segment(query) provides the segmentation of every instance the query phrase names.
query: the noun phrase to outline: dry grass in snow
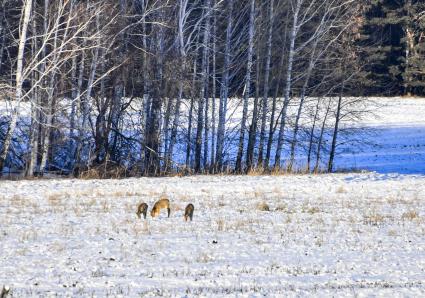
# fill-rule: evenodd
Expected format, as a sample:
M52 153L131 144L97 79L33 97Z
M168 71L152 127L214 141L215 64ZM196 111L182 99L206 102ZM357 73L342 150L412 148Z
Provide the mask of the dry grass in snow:
M14 182L2 181L0 202L0 284L9 286L12 297L49 296L55 294L62 296L197 296L298 296L302 295L333 296L421 296L425 295L425 177L415 176L364 174L341 174L312 176L211 176L113 180L39 180ZM159 218L140 220L135 215L137 204L143 201L149 204L149 211L155 201L166 196L172 203L171 217L167 219L165 210ZM190 202L195 205L194 222L183 222L183 209Z

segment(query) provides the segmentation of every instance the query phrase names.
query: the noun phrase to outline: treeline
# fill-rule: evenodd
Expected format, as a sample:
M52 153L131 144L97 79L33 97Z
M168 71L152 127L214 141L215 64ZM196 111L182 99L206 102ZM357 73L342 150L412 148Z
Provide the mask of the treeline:
M388 50L385 57L372 49L384 49L394 21L375 22L376 10L384 11L384 5L365 1L343 0L178 0L174 1L160 0L1 0L0 43L0 92L2 113L0 120L0 173L8 169L18 169L27 176L42 175L50 170L79 175L93 170L106 172L120 171L128 175L157 175L174 172L238 172L281 170L333 171L336 152L342 136L351 134L342 124L359 118L364 108L361 96L387 90L390 73L403 82L393 94L423 92L418 83L422 78L416 62L422 59L423 27L405 17L398 25L406 29L396 37L403 46L396 48L399 54L405 51L405 60L392 56L394 51ZM419 13L420 2L405 1L413 6L410 17L422 22L423 14ZM398 73L386 59L399 63ZM306 157L301 164L296 162L298 153ZM230 123L230 118L237 119L237 125ZM375 27L381 28L381 40Z
M389 95L416 95L423 96L425 92L425 2L421 0L374 0L369 2L363 18L362 36L358 43L363 48L362 59L365 64L365 80L363 84L368 94Z

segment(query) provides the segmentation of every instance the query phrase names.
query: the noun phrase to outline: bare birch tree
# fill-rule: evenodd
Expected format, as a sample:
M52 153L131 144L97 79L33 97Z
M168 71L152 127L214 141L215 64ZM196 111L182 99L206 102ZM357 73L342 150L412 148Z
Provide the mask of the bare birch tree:
M251 0L250 5L249 31L248 45L247 62L247 67L245 79L244 95L243 104L243 108L241 124L239 140L237 157L236 161L236 165L235 169L237 173L242 171L242 159L244 147L246 124L248 113L249 98L251 94L251 76L253 61L254 33L255 35L255 16L256 12L255 7L255 0Z
M227 104L229 92L229 77L231 57L231 47L233 24L233 14L234 0L228 0L228 20L226 32L226 37L224 57L225 62L223 67L224 71L222 80L221 85L220 95L219 110L219 120L217 134L216 165L217 169L221 170L223 166L223 150L224 144L225 124L226 120Z
M2 174L12 138L12 136L15 130L20 110L20 105L23 98L22 84L25 78L23 73L24 71L24 52L27 39L28 26L29 26L32 8L32 0L27 0L23 3L22 12L22 23L20 24L20 28L18 44L19 44L18 49L17 62L15 78L15 95L11 118L6 134L2 150L0 153L0 175Z

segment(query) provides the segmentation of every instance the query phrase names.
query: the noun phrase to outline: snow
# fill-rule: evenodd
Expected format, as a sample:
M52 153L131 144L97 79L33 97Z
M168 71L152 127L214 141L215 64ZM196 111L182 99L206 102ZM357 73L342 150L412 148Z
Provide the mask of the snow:
M398 127L402 126L411 127L416 125L421 126L425 126L425 120L423 116L425 112L425 98L405 97L406 98L398 97L392 97L388 98L370 98L379 105L375 113L371 114L362 121L365 124L372 126Z
M425 296L425 159L425 99L405 98L379 98L375 115L369 115L357 123L343 122L343 129L356 127L360 143L341 146L336 161L336 169L370 170L374 172L318 175L252 176L209 176L99 180L53 179L42 180L0 181L0 287L9 285L12 297L64 296L69 297L105 296L138 297L142 296L271 297L328 296L347 297L416 297ZM171 217L167 219L165 210L159 218L138 219L135 213L140 202L147 202L150 210L156 200L165 196L171 200ZM188 202L195 205L194 222L183 221L183 211ZM235 111L229 119L229 126L236 125L239 113ZM266 203L271 211L260 211L258 206ZM225 147L233 151L231 139ZM297 161L302 160L304 153L300 150Z
M10 286L13 297L63 296L130 297L149 296L206 297L254 297L343 296L417 297L425 295L425 176L417 175L361 173L353 174L263 176L210 176L155 178L136 178L117 180L45 180L1 181L0 211L0 285ZM150 209L161 196L168 196L172 205L171 217L167 219L165 210L158 218L138 219L136 215L137 203L148 202ZM193 222L184 222L183 217L184 207L190 202L195 206ZM271 211L259 211L256 206L261 203L268 203Z
M341 123L342 132L340 133L334 169L339 171L354 170L358 171L365 170L383 173L425 174L425 116L425 98L413 98L394 97L390 98L368 98L364 107L358 108L373 112L364 114L362 119L354 121L348 117ZM236 158L239 135L239 126L242 113L241 99L233 98L229 100L226 126L225 155L225 162L233 165ZM174 155L174 161L180 164L185 164L186 146L186 133L188 110L188 103L182 105L182 120ZM132 107L125 116L125 120L128 124L122 133L139 140L140 120L140 102L135 100ZM294 169L304 170L306 165L307 151L309 137L300 133ZM325 148L322 152L320 163L321 167L326 169L333 126L335 120L333 115L328 117L324 139ZM300 131L310 131L312 125L311 112L315 109L316 99L308 99L305 104L304 114L302 115ZM19 128L24 129L29 122L30 104L24 101L21 105L21 120ZM298 107L297 98L291 101L288 111L288 128L293 123ZM288 157L292 133L291 129L287 128L284 135L283 156ZM17 138L19 145L15 144L15 151L28 150L26 141L22 142L21 138ZM0 113L7 115L11 105L3 101L0 105ZM63 168L63 155L58 154L55 164L58 168ZM137 157L140 152L138 145L134 144L132 156ZM276 144L273 144L270 163L274 164L275 148ZM69 127L66 117L62 117L63 127ZM315 137L318 138L321 122L316 127ZM63 101L63 109L68 111L70 105ZM278 101L278 110L280 110L282 102ZM312 157L313 166L315 161L315 153ZM312 151L316 152L315 145ZM326 100L322 104L326 106ZM358 104L362 106L362 100Z
M341 148L341 151L345 151L336 156L336 167L342 169L365 169L382 173L425 174L425 98L376 98L375 101L379 106L375 111L355 126L366 128L363 138L363 142L356 145L348 144L345 148Z

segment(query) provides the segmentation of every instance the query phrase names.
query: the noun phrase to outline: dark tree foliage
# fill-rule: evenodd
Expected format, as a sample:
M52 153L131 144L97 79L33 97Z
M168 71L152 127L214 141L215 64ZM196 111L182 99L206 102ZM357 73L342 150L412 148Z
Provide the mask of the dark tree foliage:
M425 21L423 16L425 9L425 3L421 0L372 0L366 7L362 30L362 36L359 42L363 52L362 57L366 79L362 82L368 94L373 95L424 95L423 75L424 67L424 37Z

